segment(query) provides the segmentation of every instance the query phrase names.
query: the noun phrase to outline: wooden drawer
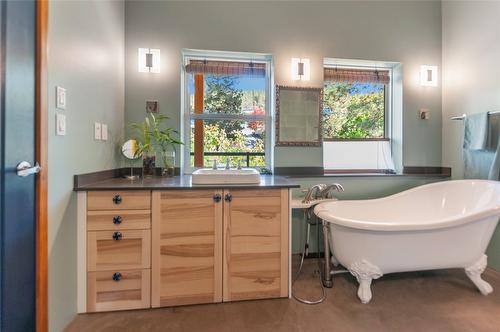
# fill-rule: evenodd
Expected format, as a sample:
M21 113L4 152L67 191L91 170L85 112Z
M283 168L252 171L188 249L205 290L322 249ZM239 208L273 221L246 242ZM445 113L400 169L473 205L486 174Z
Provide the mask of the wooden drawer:
M88 259L88 271L106 271L120 269L141 269L150 268L150 230L125 230L121 231L91 231L87 233Z
M151 215L150 210L120 210L118 211L88 211L87 216L87 231L112 230L142 229L151 229Z
M150 307L150 269L143 269L141 270L119 270L95 272L89 272L87 282L87 311L89 312L146 308Z
M136 209L149 210L151 207L151 195L150 191L92 191L87 193L87 210L123 210Z

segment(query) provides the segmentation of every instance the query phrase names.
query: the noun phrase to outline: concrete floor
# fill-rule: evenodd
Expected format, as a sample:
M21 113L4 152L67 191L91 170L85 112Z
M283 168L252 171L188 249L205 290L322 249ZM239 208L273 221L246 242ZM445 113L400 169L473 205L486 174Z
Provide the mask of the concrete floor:
M216 304L119 312L78 315L65 331L121 331L235 331L239 332L250 331L309 331L313 332L326 331L386 331L446 332L450 331L493 332L500 332L500 272L488 269L483 276L496 290L487 297L481 295L462 270L448 270L386 275L372 284L373 298L371 303L366 305L361 304L356 296L357 284L352 276L348 274L336 275L334 282L334 288L327 290L327 300L321 304L310 306L302 304L292 299L283 299ZM320 295L320 290L317 279L313 274L317 260L308 259L301 277L293 287L298 295L312 297Z

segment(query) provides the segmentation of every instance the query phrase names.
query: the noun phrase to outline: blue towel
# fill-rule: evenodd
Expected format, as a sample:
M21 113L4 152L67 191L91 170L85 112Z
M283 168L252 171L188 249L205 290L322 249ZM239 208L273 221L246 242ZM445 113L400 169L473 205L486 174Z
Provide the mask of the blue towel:
M489 135L487 147L488 151L491 147L493 154L494 152L493 158L488 177L488 179L493 180L500 180L500 115L490 115ZM493 150L495 146L497 147Z
M470 116L471 120L465 122L464 143L464 177L470 179L483 179L500 180L500 117L493 115L488 117L487 113ZM484 130L484 116L486 116L486 127Z
M463 148L470 150L483 150L486 148L488 137L488 112L482 112L484 113L473 114L466 116L465 121L464 143Z

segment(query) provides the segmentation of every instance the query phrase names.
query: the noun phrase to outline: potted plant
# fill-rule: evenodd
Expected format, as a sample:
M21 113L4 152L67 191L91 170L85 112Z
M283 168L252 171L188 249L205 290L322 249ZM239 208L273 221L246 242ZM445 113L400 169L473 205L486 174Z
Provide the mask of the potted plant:
M151 114L152 123L151 127L152 131L151 131L155 146L159 151L161 158L163 166L162 175L169 176L175 176L176 145L180 145L184 143L173 137L178 135L177 131L171 128L167 127L162 127L163 122L169 119L169 117L161 114L155 116Z
M175 172L175 145L184 144L172 136L179 133L171 128L161 128L164 121L169 119L169 117L160 114L160 115L149 114L142 123L132 123L130 126L135 129L139 137L137 138L138 144L137 150L136 152L137 156L142 156L143 164L143 176L151 176L155 174L156 160L156 148L160 155L163 166L162 176L163 175L173 176Z
M152 143L151 136L151 126L149 118L146 117L144 122L140 123L133 123L129 126L135 130L138 137L134 138L137 140L137 148L135 153L137 157L142 157L143 165L143 176L148 177L153 176L154 174L156 163L156 156L154 151L154 147Z

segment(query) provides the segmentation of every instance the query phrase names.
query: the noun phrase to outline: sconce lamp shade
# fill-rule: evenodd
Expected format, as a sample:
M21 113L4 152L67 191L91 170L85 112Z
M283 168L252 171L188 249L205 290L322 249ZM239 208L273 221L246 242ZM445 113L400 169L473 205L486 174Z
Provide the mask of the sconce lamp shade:
M292 58L291 63L291 70L292 80L306 80L306 81L310 80L310 59Z
M436 87L437 85L437 66L421 65L420 68L420 82L421 86L429 86Z
M160 49L138 48L138 71L141 72L160 73Z

